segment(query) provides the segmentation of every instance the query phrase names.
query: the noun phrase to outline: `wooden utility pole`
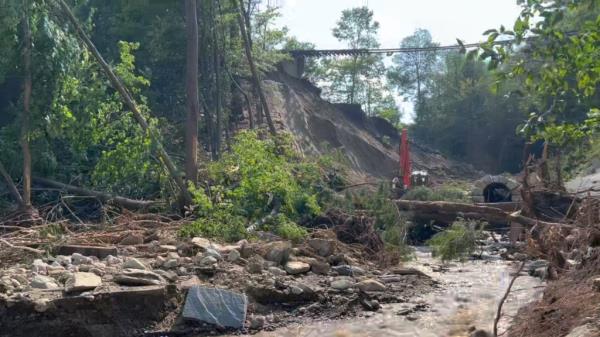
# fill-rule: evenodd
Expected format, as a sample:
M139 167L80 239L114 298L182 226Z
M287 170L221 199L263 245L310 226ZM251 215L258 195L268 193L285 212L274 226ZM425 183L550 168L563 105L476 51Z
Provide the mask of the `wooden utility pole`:
M164 148L157 135L150 127L142 114L133 98L105 60L87 35L64 0L57 0L61 8L75 29L78 35L88 49L97 61L113 86L117 90L124 102L128 107L136 120L144 132L150 136L156 144L156 150L159 157L174 181L180 189L184 204L189 205L192 201L191 195L183 179L172 160Z
M255 88L258 92L261 103L267 122L271 134L276 135L277 133L271 117L270 109L267 102L266 97L262 88L258 73L252 55L250 37L247 32L246 27L244 15L244 7L243 0L239 0L238 5L238 22L244 43L245 51L246 55L250 68Z
M185 134L185 166L186 180L195 185L197 181L198 164L197 160L198 146L198 121L199 111L198 76L198 32L197 9L197 0L185 0L186 35L187 39L186 62L186 96L187 114Z
M29 20L29 3L25 0L25 8L22 20L23 38L23 62L24 68L23 99L23 108L21 118L20 140L23 158L23 178L22 199L21 206L26 209L31 208L31 154L29 144L30 122L30 111L32 88L31 59L32 51L32 43L31 30Z

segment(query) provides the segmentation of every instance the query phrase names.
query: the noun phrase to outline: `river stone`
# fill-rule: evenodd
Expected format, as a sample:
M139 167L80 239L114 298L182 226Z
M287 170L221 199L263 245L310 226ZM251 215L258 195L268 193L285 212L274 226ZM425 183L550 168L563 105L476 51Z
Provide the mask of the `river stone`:
M211 242L207 239L199 237L196 237L191 240L191 242L192 244L197 247L203 249L201 250L205 250L211 247Z
M92 290L101 285L102 281L100 277L93 273L83 272L76 272L71 275L67 280L65 284L65 291L69 293L70 292L80 292L88 290Z
M351 278L347 277L340 277L335 279L335 280L331 282L331 288L342 291L351 288L355 285L354 281Z
M114 279L116 283L123 285L134 286L156 285L160 285L165 283L164 279L159 275L153 272L144 270L130 269L126 269L121 273L116 275Z
M262 273L264 266L264 261L260 256L256 255L250 258L246 267L249 273L255 274L259 274Z
M278 241L280 242L275 242L268 244L266 248L267 252L264 257L266 260L274 262L278 264L283 265L288 261L289 257L292 247L290 242L284 241Z
M309 271L311 266L307 263L302 262L298 261L290 261L285 265L285 269L288 274L295 275L305 273Z
M207 248L204 254L205 257L211 256L218 260L221 260L222 258L221 254L216 250L212 248Z
M216 257L208 255L210 256L208 256L203 257L200 261L200 265L205 266L210 266L216 264L218 261Z
M230 251L227 256L227 261L233 263L237 261L241 258L241 254L240 253L237 249L234 249Z
M283 276L287 275L287 272L278 267L277 267L271 266L273 267L269 267L268 270L270 273L276 276Z
M163 268L170 269L176 268L179 264L178 261L179 260L175 258L171 258L163 263L162 266Z
M361 291L366 292L376 292L385 291L386 289L385 285L373 279L367 279L360 282L356 285Z
M333 254L335 242L331 240L319 239L310 239L308 242L309 246L314 249L317 253L319 255L325 257L327 257Z
M593 281L593 282L592 286L595 291L600 292L600 278L595 278Z
M49 265L41 260L42 259L35 259L33 262L32 267L32 271L33 271L38 274L45 275L49 274L48 273L48 269Z
M326 275L330 272L331 267L330 266L327 262L321 261L315 259L311 259L308 263L310 264L311 270L311 271L315 273L315 274Z
M198 286L194 286L189 289L186 299L182 315L184 319L199 321L219 326L238 329L242 328L246 319L247 299L245 295L221 289Z
M55 280L53 278L45 276L39 275L37 275L32 278L30 285L32 288L43 289L58 289L59 287Z
M93 262L91 258L76 252L71 255L71 260L73 265L79 265L90 264Z
M147 268L141 261L135 258L130 258L123 264L123 268L130 269L146 270Z

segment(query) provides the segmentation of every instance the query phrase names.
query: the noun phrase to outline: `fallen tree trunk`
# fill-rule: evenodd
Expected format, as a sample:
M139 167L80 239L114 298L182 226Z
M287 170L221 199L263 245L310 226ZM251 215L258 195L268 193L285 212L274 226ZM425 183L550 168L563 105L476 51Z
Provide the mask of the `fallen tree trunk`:
M76 195L93 197L104 203L113 203L124 208L136 210L141 209L147 209L151 207L160 205L163 202L156 201L131 199L115 195L110 193L90 190L83 188L59 182L44 178L34 177L34 182L47 186L63 190Z
M559 223L555 223L547 222L523 216L518 212L507 212L499 208L477 204L473 204L439 201L430 201L395 200L396 205L400 211L405 211L414 212L414 217L418 219L429 220L434 220L449 223L458 218L481 220L496 224L506 224L510 222L514 222L519 223L527 227L532 227L536 225L543 226L556 226L571 227L570 225Z

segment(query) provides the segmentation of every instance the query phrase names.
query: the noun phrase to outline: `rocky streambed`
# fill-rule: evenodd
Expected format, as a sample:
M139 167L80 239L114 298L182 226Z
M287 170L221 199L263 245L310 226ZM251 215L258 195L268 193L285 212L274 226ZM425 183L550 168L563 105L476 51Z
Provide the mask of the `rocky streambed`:
M233 245L222 245L200 237L185 241L157 240L144 244L118 245L114 247L60 246L50 255L4 267L0 272L0 336L199 336L247 333L270 336L468 336L473 327L489 329L498 303L510 279L513 263L500 259L503 248L490 246L480 259L460 263L443 265L422 248L416 250L417 259L401 266L383 267L359 245L346 245L336 240L334 234L324 231L297 245L285 241L253 242L242 241ZM540 279L524 276L519 278L506 306L508 316L540 293ZM535 273L545 268L537 264L531 268Z

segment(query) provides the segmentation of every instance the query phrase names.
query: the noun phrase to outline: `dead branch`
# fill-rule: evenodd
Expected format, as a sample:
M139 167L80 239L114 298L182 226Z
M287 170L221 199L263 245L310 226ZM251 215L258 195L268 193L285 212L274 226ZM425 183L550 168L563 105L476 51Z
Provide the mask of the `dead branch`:
M158 201L136 200L114 195L110 193L90 190L54 181L46 178L34 177L34 181L40 184L60 189L77 195L93 197L104 203L111 202L122 207L129 209L147 209L162 204Z
M524 261L523 261L520 266L516 273L511 280L507 289L504 295L500 301L498 307L495 318L493 328L493 335L494 337L498 337L498 324L502 314L502 308L504 303L508 297L513 286L516 280L520 275L520 274L524 267L526 262Z
M7 171L1 162L0 163L0 173L4 178L8 187L10 193L20 206L24 206L24 202L21 196L12 179Z
M41 250L40 250L24 246L22 246L14 245L7 241L3 239L0 239L0 243L2 243L12 248L24 250L40 255L42 255L46 252Z

